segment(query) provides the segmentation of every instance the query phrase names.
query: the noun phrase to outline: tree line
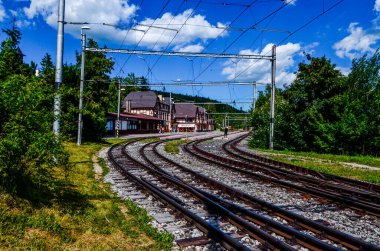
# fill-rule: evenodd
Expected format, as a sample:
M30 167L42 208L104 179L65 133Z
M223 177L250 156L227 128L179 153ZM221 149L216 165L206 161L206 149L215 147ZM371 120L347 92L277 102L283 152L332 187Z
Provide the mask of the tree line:
M306 54L306 61L299 64L295 79L291 84L282 89L276 89L275 110L275 126L274 147L281 150L285 149L297 151L313 151L323 153L379 155L380 151L380 87L379 82L380 54L377 50L372 56L365 55L352 61L351 71L347 76L343 75L330 60L325 57L313 57ZM269 144L269 118L270 90L268 86L266 91L260 93L255 109L252 114L252 124L254 131L250 144L254 147L267 148Z
M62 142L76 139L77 133L80 73L80 66L81 58L80 53L76 51L76 64L63 64L63 81L59 93L61 100L60 124L61 130L59 139L54 134L52 128L54 117L53 110L55 91L55 66L50 55L46 54L40 63L38 76L35 75L38 66L35 62L25 63L24 58L20 45L22 35L18 29L14 28L2 30L6 37L0 46L0 189L16 194L31 193L51 183L52 171L54 167L67 165L69 155L65 152ZM86 54L86 81L84 90L83 121L85 128L82 135L85 141L99 141L105 135L106 115L107 111L116 111L117 103L118 80L111 79L110 75L114 66L113 60L102 53L96 52ZM132 73L122 80L136 86L130 87L125 91L136 90L145 90L147 87L139 87L140 83L144 84L147 79L135 77ZM92 39L88 39L88 46L98 48L98 44Z

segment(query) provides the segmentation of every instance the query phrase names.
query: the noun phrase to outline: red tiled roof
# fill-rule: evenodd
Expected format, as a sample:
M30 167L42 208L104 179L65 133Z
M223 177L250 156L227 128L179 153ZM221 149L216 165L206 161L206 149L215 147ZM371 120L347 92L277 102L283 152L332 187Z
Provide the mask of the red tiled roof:
M151 116L142 114L123 113L122 113L120 113L120 117L135 119L145 120L156 121L163 121L163 120L156 117ZM109 112L108 115L113 116L117 116L117 113L115 113Z
M183 104L183 103L181 104L175 104L176 108L175 115L176 118L185 118L186 116L189 118L195 118L197 111L197 106L193 104L189 103L187 104Z
M132 109L145 108L154 108L156 105L158 98L156 94L152 91L139 91L137 92L133 91L135 92L130 92L124 99L123 104L123 108L127 107L126 106L126 102L130 100L130 107Z

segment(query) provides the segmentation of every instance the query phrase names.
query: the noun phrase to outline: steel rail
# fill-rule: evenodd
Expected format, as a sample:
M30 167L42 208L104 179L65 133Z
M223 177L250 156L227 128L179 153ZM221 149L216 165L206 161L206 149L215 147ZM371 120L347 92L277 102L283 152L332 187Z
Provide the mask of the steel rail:
M322 224L311 220L303 216L294 213L268 202L226 185L221 182L208 177L183 166L161 154L158 152L157 147L160 143L158 143L153 147L153 151L157 156L191 174L198 180L210 186L220 190L224 193L242 200L256 208L263 210L282 218L294 225L310 231L320 236L341 244L351 250L357 250L380 251L380 248L372 244L337 230L333 229ZM189 152L190 151L185 144L185 150Z
M333 193L338 195L342 195L349 198L353 198L358 201L373 206L380 206L380 195L373 192L361 190L355 187L349 186L343 180L344 184L339 183L339 176L330 175L333 177L327 176L320 172L304 168L305 169L310 171L306 174L312 175L310 176L303 175L307 172L304 171L300 172L295 171L294 172L295 168L290 169L292 170L282 168L277 165L272 165L258 161L256 161L250 157L245 157L250 155L246 152L237 148L236 144L248 136L247 134L225 143L222 146L223 150L233 157L245 161L249 164L253 162L258 165L260 165L267 169L271 170L277 174L284 174L286 178L290 178L303 183L306 187L313 187L316 189L328 190ZM230 147L233 151L228 148Z
M286 187L294 189L301 192L305 192L319 197L326 198L333 201L339 202L348 207L354 208L358 210L362 210L374 215L380 216L380 207L376 204L371 204L367 202L359 201L354 198L348 197L344 197L340 194L319 189L312 187L301 186L297 184L294 184L284 180L281 180L281 176L286 178L286 176L273 170L269 170L260 166L245 163L235 160L221 156L216 155L201 149L196 145L207 140L205 139L193 141L192 147L198 153L192 153L201 158L202 158L208 162L220 165L232 170L234 170L259 179ZM244 168L265 173L262 174L242 169L240 168ZM263 175L265 174L270 175L270 176Z
M182 216L188 221L193 223L207 236L222 244L222 246L229 250L250 250L245 246L225 233L201 218L184 207L165 192L157 188L150 183L145 180L141 179L127 170L115 160L112 152L114 148L121 144L116 145L112 146L108 152L108 157L111 162L121 173L135 181L138 185L146 190L150 191L152 195L161 199L165 201L168 206ZM128 154L127 158L135 163L135 162ZM130 144L136 141L132 141L126 144Z
M145 168L149 172L153 173L159 177L181 188L187 192L189 192L201 200L207 205L207 208L211 208L211 210L217 212L221 216L237 227L242 231L247 233L251 237L257 240L264 245L265 249L278 250L284 250L295 251L295 249L264 231L257 227L253 224L237 215L206 197L198 191L194 189L180 180L176 177L173 177L165 172L158 170L152 168L133 157L127 153L124 146L122 151L124 155L137 164ZM145 156L141 147L140 154L143 158ZM335 249L327 249L330 250L337 250Z
M239 215L260 226L282 236L287 239L295 242L311 250L341 250L335 247L309 235L307 235L299 231L285 225L277 222L269 218L254 212L238 206L233 203L225 201L223 199L209 193L203 191L191 185L187 185L191 188L207 197L209 199L217 203ZM150 159L149 159L145 153L145 149L151 145L153 145L153 153L157 156L163 159L169 163L182 169L188 173L188 168L182 166L160 154L158 152L156 147L160 144L164 142L170 141L173 139L169 139L158 142L153 142L149 143L142 147L140 151L140 155L151 165L157 170L164 173L169 174ZM187 183L182 179L174 177L183 183ZM210 185L207 182L206 185Z
M265 157L253 154L240 149L236 147L238 140L233 143L231 147L236 151L239 152L240 156L243 155L249 157L250 161L254 161L260 164L266 164L278 166L278 167L294 171L300 173L313 175L328 180L332 180L337 182L346 183L353 186L359 187L365 190L372 191L380 193L380 185L371 183L338 176L329 174L321 173L321 172L290 164ZM249 137L248 133L245 137ZM244 140L243 136L240 140Z

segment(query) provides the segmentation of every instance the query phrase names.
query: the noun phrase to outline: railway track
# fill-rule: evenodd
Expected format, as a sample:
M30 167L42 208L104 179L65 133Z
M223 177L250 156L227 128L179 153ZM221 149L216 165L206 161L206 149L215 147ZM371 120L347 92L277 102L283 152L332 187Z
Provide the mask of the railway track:
M332 229L254 197L189 169L173 161L159 153L157 148L163 141L146 144L137 152L128 154L127 146L121 150L119 146L113 147L108 154L114 166L137 183L154 194L172 208L176 215L186 215L187 220L203 232L202 236L185 238L176 241L184 246L190 243L208 243L208 236L215 236L214 241L220 243L225 249L253 249L294 250L303 247L309 250L340 250L340 248L348 250L380 250L375 246L338 231ZM212 230L215 223L220 224L228 229L235 229L233 237L220 229L221 233L213 233L219 228ZM199 211L199 204L203 202L203 208L207 211ZM188 195L178 194L179 190ZM192 208L197 208L196 213L192 212ZM281 220L273 220L273 215ZM183 209L190 210L184 214ZM196 215L191 217L192 213Z
M339 183L340 177L328 176L318 172L311 172L306 174L306 170L299 168L300 172L295 171L295 165L291 170L279 167L280 164L276 165L266 163L264 164L258 161L254 162L248 157L236 149L233 145L244 137L244 135L223 145L223 150L230 156L224 156L220 154L202 149L199 145L209 139L201 139L188 143L185 148L189 153L208 162L241 172L247 175L263 181L270 182L285 187L337 202L346 207L350 207L365 213L370 213L380 217L380 195L371 190L378 188L375 184L370 185L364 182L357 182L349 179L343 178L344 184ZM362 184L359 188L348 185L349 182L353 184L355 183ZM366 190L362 187L371 188Z
M365 191L364 196L369 195L376 194L377 196L376 200L379 200L380 189L380 185L347 178L333 175L325 174L318 171L313 170L290 164L264 157L241 149L237 146L240 142L248 137L251 133L248 133L228 142L223 145L223 149L227 152L240 159L256 163L276 170L285 171L290 171L294 173L304 174L331 182L335 182L340 184L340 185L344 184L353 187L358 188L353 191ZM332 188L336 189L336 185L332 184ZM360 197L361 193L356 196Z
M259 212L260 214L267 215L274 219L277 218L281 222L286 222L297 229L302 229L306 232L310 232L322 239L328 239L331 241L341 244L344 248L352 250L380 250L380 249L373 245L367 243L351 236L323 225L323 224L313 221L272 204L254 197L246 193L226 185L216 180L203 175L198 171L194 171L158 153L157 148L158 142L153 148L154 153L161 158L181 169L184 172L191 173L193 176L200 184L216 189L213 194L227 196L222 201L226 199L234 201L235 204L245 204L249 206L249 210ZM179 173L178 171L170 171L174 174ZM168 166L166 164L161 163L161 166ZM225 206L229 207L232 205L224 204ZM260 225L266 225L262 221ZM198 183L193 184L197 185Z
M119 168L123 173L159 199L165 201L166 206L170 207L177 216L185 218L203 232L205 239L211 237L226 249L231 250L252 250L256 248L250 244L250 240L246 236L257 236L265 241L264 245L259 249L284 250L295 250L290 246L282 242L251 224L232 212L209 199L198 191L177 179L151 168L130 155L124 148L120 151L117 145L108 151L108 156L113 164ZM196 240L192 239L190 240L177 240L178 243L193 242ZM244 244L240 241L245 238Z

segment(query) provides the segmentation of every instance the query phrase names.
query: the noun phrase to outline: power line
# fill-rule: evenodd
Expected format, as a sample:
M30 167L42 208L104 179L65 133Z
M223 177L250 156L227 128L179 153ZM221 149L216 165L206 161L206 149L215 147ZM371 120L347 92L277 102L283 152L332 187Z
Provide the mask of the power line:
M232 20L229 26L236 22L250 7L258 1L259 0L255 0L250 3L251 4L246 5L244 9ZM215 38L203 48L202 52L204 51L214 43L226 30L224 30L218 34L216 38Z
M268 85L268 83L249 82L247 81L233 81L235 82L229 81L211 81L207 82L160 82L153 84L124 84L121 86L130 87L162 87L167 86L171 87L182 86L214 86L233 85L241 86L246 85L251 85L255 84L260 85ZM90 80L86 80L86 82L97 82L95 81L106 83L116 83L116 81L104 80L92 79Z
M119 48L122 48L129 34L130 30L127 30L127 31L120 45L119 44ZM115 58L115 62L117 65L117 66L121 68L117 59L118 58ZM140 4L137 6L141 7L144 1L145 0L141 0ZM122 72L124 73L123 70Z
M341 0L337 2L329 8L325 10L325 9L319 14L314 17L305 23L295 30L290 34L279 42L277 45L281 45L283 43L293 35L312 23L313 22L328 12L335 8L340 4L346 0ZM258 61L257 59L256 61L251 64L237 75L233 78L235 80L244 73L254 66ZM269 51L265 53L262 55L267 55L272 51Z
M130 25L117 25L106 23L86 22L65 22L65 24L76 25L99 25L108 26L116 28L126 28L128 31L131 30L143 32L145 32L145 30L138 29L133 27Z
M245 5L245 9L240 13L239 14L231 23L231 24L233 23L241 17L244 13L247 10L256 2L259 0L254 0L253 2L247 5ZM216 38L204 48L203 47L202 52L204 52L211 44L217 40L217 38L221 36L226 30L224 29L223 31L218 34ZM198 1L196 8L198 7L201 1ZM184 23L183 25L182 23L181 30L184 24L185 25L188 18ZM154 66L155 66L158 61L157 60ZM193 82L195 79L193 75L193 77ZM172 42L174 39L173 37L173 39Z
M100 48L92 48L86 47L85 50L88 51L96 52L111 53L120 53L134 55L132 54L147 55L154 55L169 56L192 57L196 57L219 58L229 58L252 59L262 59L271 60L272 56L249 54L231 54L223 53L225 54L217 53L202 53L180 52L168 52L164 51L142 50L134 50L122 49Z
M166 29L170 30L170 28L168 28L171 23L179 13L180 11L180 10L185 2L186 1L182 1L178 8L177 7L176 14L175 13L167 26L166 24ZM165 29L160 35L158 39L157 39L155 43L152 47L152 48L156 48L156 46L164 34L165 33ZM153 67L151 67L147 61L148 60L143 59L146 64L147 64L148 70L150 70L151 74L152 76L153 74ZM179 30L175 29L177 35L179 31ZM139 25L138 23L137 25ZM149 71L147 72L149 73Z
M180 104L185 105L189 104L200 105L220 105L237 104L252 104L252 101L234 101L230 102L199 102L173 102L176 104Z
M163 12L166 8L170 2L172 0L167 0L166 3L165 2L163 6L160 10L155 19L151 25L153 25ZM148 28L144 34L135 46L134 49L136 49L139 45L147 33L150 29L150 27L148 27ZM124 67L127 63L131 57L131 55L130 54L123 64L119 71L117 75L119 75L121 71L122 71Z
M290 34L291 32L287 30L279 29L268 28L256 27L242 27L222 26L205 25L197 24L192 24L186 23L185 26L189 26L200 27L211 29L217 29L231 31L236 31L253 30L266 31L271 32L286 33ZM183 24L181 24L157 24L155 25L179 26Z
M210 114L213 115L226 115L224 114L231 115L250 115L250 113L242 113L244 112L240 113L236 113L226 112L225 113L219 112L216 112L212 113L206 113L210 115Z
M248 47L249 48L253 47L256 42L259 38L259 37L263 35L263 31L262 30L258 36L256 36L256 37ZM265 26L268 26L273 20L278 12L276 13L272 16L270 20L269 19ZM237 65L241 60L236 61L238 62L234 62L235 66L235 73L234 77L236 80L236 71ZM292 33L289 31L285 32L288 33ZM258 61L257 59L256 62ZM262 46L262 44L260 45ZM260 48L262 49L262 47Z
M194 13L197 8L198 8L202 1L203 0L199 0L197 4L185 21L184 24L180 25L182 26L180 27L178 32L174 35L172 39L166 47L164 51L168 51L167 50L173 42L175 38L176 38L179 33L180 29L181 31L182 29L186 23ZM151 69L153 70L156 65L160 59L161 59L162 55L160 55L153 65Z
M287 6L295 0L292 0L285 3L278 8L272 12L270 13L259 21L252 25L251 27L254 27L261 23L265 20L281 10L285 7ZM235 43L249 30L245 30L240 34L224 49L222 53L224 53ZM195 77L195 80L199 78L203 73L207 71L207 70L211 65L215 63L216 59L214 59L199 73L197 77Z
M166 25L166 27L167 29L170 24L179 13L180 10L185 2L186 1L182 1L178 8L177 8L175 16L174 14L168 25ZM165 32L166 31L163 31L160 36L156 41L152 48L155 48L158 42L161 38ZM177 34L176 32L177 35L179 31L177 28L176 30Z
M333 5L327 9L325 10L324 8L323 10L320 14L311 19L302 25L294 31L292 32L286 37L277 44L279 45L281 44L288 39L296 33L303 29L307 26L309 25L322 16L333 9L339 5L346 0L340 0Z
M214 5L229 6L236 6L245 7L249 5L248 3L240 2L242 3L227 2L211 1L202 1L206 4ZM196 2L196 0L186 0L189 2Z

